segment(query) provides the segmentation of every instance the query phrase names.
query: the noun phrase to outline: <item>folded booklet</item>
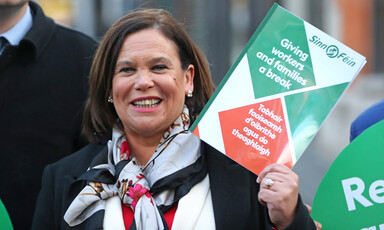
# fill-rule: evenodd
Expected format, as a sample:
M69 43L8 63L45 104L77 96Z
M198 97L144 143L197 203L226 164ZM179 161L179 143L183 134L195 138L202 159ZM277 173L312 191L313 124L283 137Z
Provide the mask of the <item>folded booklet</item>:
M284 164L291 168L302 154L319 129L321 125L351 81L355 78L366 62L364 57L328 35L294 15L275 3L217 89L191 128L192 132L210 145L256 174L260 173L268 164L277 163Z

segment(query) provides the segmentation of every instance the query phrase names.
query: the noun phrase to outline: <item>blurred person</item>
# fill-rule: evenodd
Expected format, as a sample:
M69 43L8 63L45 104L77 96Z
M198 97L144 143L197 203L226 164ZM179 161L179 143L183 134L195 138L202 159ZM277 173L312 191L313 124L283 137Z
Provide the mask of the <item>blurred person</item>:
M214 87L205 57L180 24L175 21L166 10L155 9L145 9L131 12L116 22L106 33L96 53L90 72L90 91L84 114L84 129L92 143L79 151L45 168L42 186L35 211L32 229L219 229L317 229L298 193L298 176L284 165L276 164L266 167L258 177L205 143L189 131L189 127L203 108L214 91Z
M351 124L350 131L350 142L351 142L359 135L368 128L374 124L384 119L384 100L382 100L372 105L361 113L358 116Z
M87 78L97 43L92 39L80 33L56 24L52 19L45 16L41 8L36 3L25 0L0 0L0 130L0 178L1 184L0 197L8 211L15 229L30 229L35 205L40 186L42 172L45 166L79 149L87 143L85 138L80 138L81 128L82 111L88 90Z

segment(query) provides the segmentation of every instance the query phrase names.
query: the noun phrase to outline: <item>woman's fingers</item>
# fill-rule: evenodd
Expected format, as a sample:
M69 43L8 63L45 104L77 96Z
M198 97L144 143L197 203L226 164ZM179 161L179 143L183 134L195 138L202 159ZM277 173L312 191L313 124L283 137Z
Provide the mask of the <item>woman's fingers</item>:
M260 185L260 190L258 196L260 203L267 206L269 214L271 221L275 224L278 229L283 228L289 225L293 219L296 212L296 207L298 199L298 176L291 170L287 167L283 165L279 164L274 164L265 168L260 174L257 181Z

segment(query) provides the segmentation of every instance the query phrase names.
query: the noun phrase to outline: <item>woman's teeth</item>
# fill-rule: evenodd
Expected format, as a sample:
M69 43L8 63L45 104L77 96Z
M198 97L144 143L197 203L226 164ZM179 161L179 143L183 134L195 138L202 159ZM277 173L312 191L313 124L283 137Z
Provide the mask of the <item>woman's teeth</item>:
M133 102L133 103L136 107L143 108L150 108L155 107L162 101L159 99L148 99L144 100L141 100Z

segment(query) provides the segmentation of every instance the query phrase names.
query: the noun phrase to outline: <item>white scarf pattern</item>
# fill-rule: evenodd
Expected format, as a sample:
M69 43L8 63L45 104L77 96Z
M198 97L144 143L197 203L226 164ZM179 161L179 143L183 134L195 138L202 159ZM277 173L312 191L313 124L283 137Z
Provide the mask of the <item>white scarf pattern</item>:
M128 161L129 155L129 149L128 144L123 133L117 129L113 129L112 138L108 143L108 162L94 166L88 170L88 172L99 171L107 172L107 177L117 177L115 183L89 182L87 186L79 193L66 212L64 218L67 223L71 226L79 225L91 216L98 211L105 209L105 200L114 196L119 196L123 204L129 205L134 212L134 221L137 230L154 229L165 229L162 217L157 206L162 207L166 207L172 205L175 201L175 189L160 189L158 193L152 195L151 188L162 182L165 177L174 177L175 173L184 169L196 163L200 157L200 139L188 131L189 122L188 110L185 105L182 113L164 134L155 152L152 157L145 166L141 168L136 162L135 157ZM200 179L196 179L200 182L204 176Z

